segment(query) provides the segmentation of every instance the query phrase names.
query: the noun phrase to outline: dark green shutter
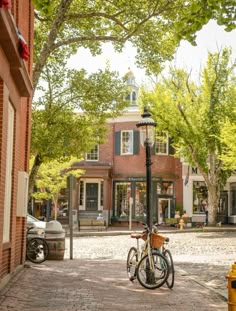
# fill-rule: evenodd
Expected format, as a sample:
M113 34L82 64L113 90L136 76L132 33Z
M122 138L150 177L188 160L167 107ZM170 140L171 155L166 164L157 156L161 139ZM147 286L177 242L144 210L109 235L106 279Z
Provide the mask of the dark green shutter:
M169 138L169 154L172 155L175 153L174 147L172 146L173 140L170 136Z
M121 139L121 132L115 132L115 155L120 155Z
M139 131L134 131L134 138L133 153L135 154L139 154L140 142L139 133L140 135Z

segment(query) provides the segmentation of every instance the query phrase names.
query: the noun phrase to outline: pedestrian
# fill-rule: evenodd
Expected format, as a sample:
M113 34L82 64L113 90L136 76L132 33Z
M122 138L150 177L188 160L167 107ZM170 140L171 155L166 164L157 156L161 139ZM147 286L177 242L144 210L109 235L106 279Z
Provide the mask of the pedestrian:
M175 218L180 218L180 213L181 212L177 211L175 213Z
M186 210L184 210L184 212L182 216L184 218L188 218L189 217L187 213L186 214Z

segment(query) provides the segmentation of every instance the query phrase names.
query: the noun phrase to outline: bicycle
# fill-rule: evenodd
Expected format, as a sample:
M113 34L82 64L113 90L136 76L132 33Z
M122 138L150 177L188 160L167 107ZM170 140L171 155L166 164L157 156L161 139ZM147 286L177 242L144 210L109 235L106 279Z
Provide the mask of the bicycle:
M131 247L128 253L127 260L127 273L130 281L133 281L137 278L140 284L144 287L150 289L154 289L162 286L166 281L168 277L169 273L169 265L167 259L159 252L155 251L154 248L159 248L166 238L149 231L150 230L147 225L143 224L145 229L142 234L138 233L132 233L130 238L135 238L137 242L137 247ZM142 250L140 250L139 239L142 238L145 242L142 247Z
M45 239L45 234L44 230L37 229L37 234L41 234L42 237L30 237L30 231L35 227L31 227L27 229L27 238L26 251L26 255L27 259L34 263L40 264L46 260L49 254L49 248L47 243Z
M166 246L169 242L169 238L167 237L164 242L161 246L161 247L156 249L156 251L160 252L167 260L169 265L169 273L166 283L169 289L173 288L175 279L175 274L173 258L171 253L169 249L166 248ZM153 227L153 233L154 231L157 235L158 234L158 230L157 228L158 224L155 224Z

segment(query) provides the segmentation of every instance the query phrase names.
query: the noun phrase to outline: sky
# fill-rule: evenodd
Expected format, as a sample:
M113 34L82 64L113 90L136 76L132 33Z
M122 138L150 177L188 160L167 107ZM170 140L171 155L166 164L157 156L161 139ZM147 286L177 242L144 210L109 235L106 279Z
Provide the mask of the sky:
M236 56L236 30L229 32L225 32L223 27L217 25L215 21L211 21L197 33L197 37L196 41L197 45L196 48L186 41L182 41L174 57L173 64L178 67L186 69L189 73L191 70L192 76L199 77L200 70L204 65L207 58L208 52L216 52L225 47L232 47L232 55L235 60ZM104 69L107 62L109 62L111 69L119 72L121 76L125 75L129 67L134 73L138 84L145 83L146 78L145 74L145 70L138 68L135 64L135 57L136 53L135 49L128 43L122 53L115 53L110 43L104 44L103 54L95 57L93 57L87 49L80 48L77 54L72 57L69 61L69 66L75 68L85 68L90 73L100 69L98 68Z

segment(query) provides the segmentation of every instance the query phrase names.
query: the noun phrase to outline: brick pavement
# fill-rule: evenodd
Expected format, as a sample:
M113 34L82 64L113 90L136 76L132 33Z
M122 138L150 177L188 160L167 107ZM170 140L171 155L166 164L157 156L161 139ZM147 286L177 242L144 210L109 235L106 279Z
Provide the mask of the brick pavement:
M197 283L186 275L177 270L175 285L173 291L164 286L160 289L148 290L144 288L137 282L132 283L128 280L125 269L125 260L77 259L71 260L67 259L63 261L47 261L40 265L35 265L27 262L26 268L17 274L0 293L0 311L75 311L106 311L110 310L119 311L148 310L175 311L193 311L197 310L206 311L216 310L219 311L228 310L227 302L220 296Z

